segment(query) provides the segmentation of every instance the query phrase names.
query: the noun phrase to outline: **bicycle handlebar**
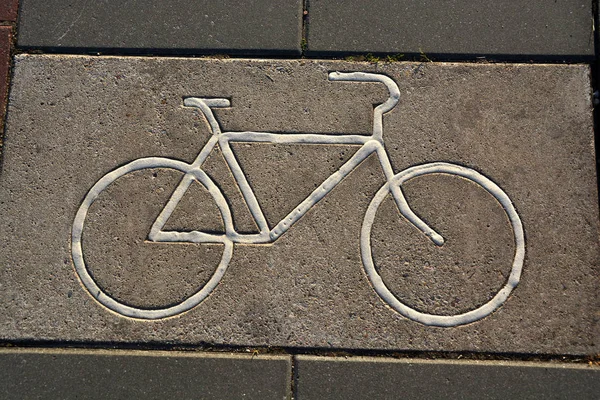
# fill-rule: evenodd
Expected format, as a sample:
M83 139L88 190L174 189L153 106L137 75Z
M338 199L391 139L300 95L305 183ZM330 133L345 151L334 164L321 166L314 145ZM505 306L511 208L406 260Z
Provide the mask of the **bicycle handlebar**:
M200 102L210 108L226 108L231 106L230 100L225 98L205 98L189 97L184 99L184 106L193 107L198 107Z
M376 82L383 83L387 88L390 94L390 98L385 102L377 107L376 109L383 114L393 109L399 100L400 92L398 87L394 80L387 76L381 74L360 72L341 72L335 71L329 73L328 78L331 81L367 82Z
M383 114L388 112L394 108L399 101L400 93L399 89L394 80L387 76L381 74L360 72L341 72L335 71L329 73L328 77L330 81L341 81L364 82L376 82L383 83L387 88L391 96L383 103L374 108L373 125L373 137L382 142L383 128Z

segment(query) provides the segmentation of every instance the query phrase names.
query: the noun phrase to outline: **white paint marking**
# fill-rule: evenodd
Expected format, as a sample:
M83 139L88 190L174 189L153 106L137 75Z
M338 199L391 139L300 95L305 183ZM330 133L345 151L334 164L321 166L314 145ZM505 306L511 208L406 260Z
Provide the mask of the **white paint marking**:
M383 142L383 114L392 110L398 102L400 94L396 83L385 75L360 72L331 72L328 76L330 81L367 82L382 82L390 92L388 100L374 108L373 135L282 134L263 132L223 132L211 108L230 107L229 99L186 98L183 105L197 108L204 114L213 134L192 164L166 158L152 157L135 160L105 175L90 190L83 201L74 220L72 235L72 252L76 270L86 288L101 304L124 316L145 319L158 319L177 315L195 306L205 299L219 283L232 256L234 243L253 244L272 243L289 229L371 154L376 153L387 181L373 198L366 212L361 232L361 254L366 273L378 295L403 316L426 325L443 326L457 326L484 318L503 304L519 281L525 253L523 228L519 216L507 195L492 181L471 169L448 163L431 163L409 168L395 175ZM377 209L387 194L391 192L401 214L439 247L445 240L411 210L401 190L401 185L409 179L429 173L443 173L460 176L481 186L499 201L508 215L514 234L516 249L511 272L507 283L491 301L476 309L460 315L442 316L418 312L399 301L389 290L375 269L371 251L370 233ZM207 284L196 293L175 306L151 310L132 307L117 301L106 294L95 282L86 267L81 242L84 223L89 208L103 190L119 178L131 172L148 168L167 168L181 171L185 174L162 211L154 222L149 234L149 239L158 242L217 243L224 245L223 256L215 272ZM340 144L361 146L356 153L271 230L253 191L230 146L231 141L240 142L315 144L335 145ZM214 234L198 231L187 232L163 231L163 227L194 180L204 185L216 202L225 226L225 234ZM260 234L241 234L235 231L229 206L220 190L200 167L218 142L220 148L247 205L260 230Z

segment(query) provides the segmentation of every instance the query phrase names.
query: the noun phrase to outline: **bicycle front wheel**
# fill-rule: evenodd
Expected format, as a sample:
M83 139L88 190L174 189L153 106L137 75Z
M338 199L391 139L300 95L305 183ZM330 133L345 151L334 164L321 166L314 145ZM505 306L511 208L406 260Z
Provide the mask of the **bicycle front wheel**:
M148 234L152 225L181 180L191 176L193 181L199 184L197 191L203 194L205 209L199 209L198 204L193 204L188 208L199 214L216 213L221 223L231 217L226 201L218 188L204 172L180 161L166 158L152 157L135 160L118 168L104 176L94 184L85 197L76 215L72 230L72 255L77 275L92 297L109 309L123 316L142 319L159 319L178 315L194 307L207 298L223 277L233 253L233 243L223 234L206 235L214 239L208 244L185 241L165 243L148 240Z
M523 228L521 220L512 202L506 193L497 185L487 177L472 169L448 163L437 162L420 165L409 168L395 175L391 181L383 185L373 198L366 212L361 233L361 254L366 274L374 289L381 299L391 307L405 317L425 325L445 327L464 325L481 319L489 315L503 305L519 282L524 261L525 251L525 241ZM427 176L431 177L441 175L460 178L475 185L475 190L484 190L488 194L483 197L491 200L495 199L495 203L500 205L512 235L514 250L511 257L511 268L507 278L503 285L499 287L495 294L475 307L455 314L445 315L426 311L422 308L418 309L414 304L409 305L390 289L374 260L372 234L377 211L391 191L391 185L400 186L414 178ZM423 240L429 242L425 235L421 235ZM452 242L453 237L444 237ZM437 232L444 236L445 232Z

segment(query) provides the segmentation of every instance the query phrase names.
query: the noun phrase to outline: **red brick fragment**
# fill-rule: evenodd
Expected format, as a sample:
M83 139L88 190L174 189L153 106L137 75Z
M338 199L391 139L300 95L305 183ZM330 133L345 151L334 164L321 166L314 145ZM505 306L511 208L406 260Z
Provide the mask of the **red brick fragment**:
M10 54L11 32L12 27L6 26L0 26L0 122L3 122L6 108L6 104L9 72L10 68Z
M6 21L15 22L17 17L18 4L18 0L0 0L0 21Z

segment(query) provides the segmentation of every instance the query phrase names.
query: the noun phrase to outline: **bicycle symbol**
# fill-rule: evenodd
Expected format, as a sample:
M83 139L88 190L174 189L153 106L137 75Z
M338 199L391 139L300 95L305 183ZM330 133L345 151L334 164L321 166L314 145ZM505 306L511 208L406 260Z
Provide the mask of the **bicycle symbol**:
M75 217L72 232L72 254L77 274L90 294L104 306L124 316L143 319L161 319L182 313L201 303L215 288L223 276L232 257L235 243L252 244L273 243L286 232L304 215L371 154L376 154L383 169L386 181L372 199L364 217L360 240L362 261L367 276L375 291L384 302L405 317L422 324L446 327L467 324L484 318L502 305L519 282L525 254L525 240L521 220L508 195L497 185L479 172L469 168L445 162L436 162L413 166L394 174L383 139L383 115L393 109L399 101L399 88L391 78L381 74L358 72L330 72L329 81L372 82L385 84L391 96L383 103L374 108L373 129L371 136L358 135L296 134L257 132L222 132L212 109L230 107L230 100L222 98L184 98L184 106L199 108L210 126L213 134L191 164L174 159L154 157L136 159L104 175L87 193ZM515 251L510 274L506 283L488 302L475 309L457 315L438 315L421 312L403 303L390 291L375 267L371 246L371 231L377 210L386 196L391 193L400 214L437 246L444 245L444 238L412 211L402 191L401 185L410 179L427 174L447 174L461 177L482 187L502 205L514 234ZM181 171L184 175L150 229L147 239L154 242L217 243L223 244L223 254L213 275L200 290L176 305L155 309L144 309L129 306L111 297L99 287L87 269L82 248L82 234L90 206L107 187L126 174L149 168L163 168ZM231 149L230 142L255 142L279 144L339 144L360 146L357 152L284 218L271 229L268 224L255 195ZM196 231L163 231L163 227L194 180L208 189L219 210L226 230L224 234ZM238 233L234 227L231 212L224 196L212 179L202 169L202 164L218 144L260 233Z

